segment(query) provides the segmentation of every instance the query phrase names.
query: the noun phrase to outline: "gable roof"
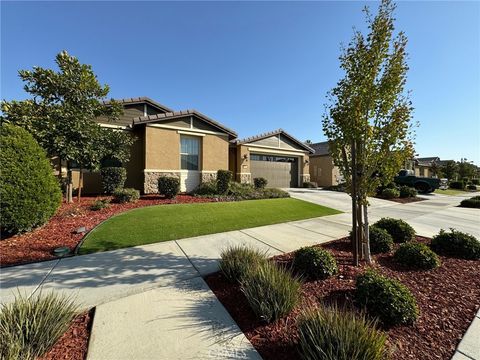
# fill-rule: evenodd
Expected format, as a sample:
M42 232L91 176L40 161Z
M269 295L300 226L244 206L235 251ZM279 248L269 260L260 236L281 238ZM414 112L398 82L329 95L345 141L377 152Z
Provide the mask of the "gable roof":
M416 164L422 166L431 166L434 162L438 164L440 160L440 158L438 157L424 157L422 158L416 158L415 161Z
M132 123L132 127L137 125L153 123L158 123L188 116L194 116L208 124L214 127L227 134L233 138L237 137L237 133L234 131L224 126L218 122L195 110L184 110L180 111L171 111L166 113L144 116L134 118Z
M280 127L280 129L249 137L239 140L234 141L237 144L245 144L264 139L270 137L278 135L282 135L284 136L301 147L307 151L312 154L314 153L314 150L309 146L292 136L282 129Z
M315 151L313 155L313 156L317 155L321 156L322 155L328 155L330 154L329 145L328 141L324 141L326 142L321 142L312 144L310 145L314 150Z
M164 112L173 112L173 110L155 101L148 97L138 97L134 98L129 98L115 99L111 99L121 104L129 105L132 104L141 104L145 103ZM102 102L107 105L112 101L110 100L106 100Z

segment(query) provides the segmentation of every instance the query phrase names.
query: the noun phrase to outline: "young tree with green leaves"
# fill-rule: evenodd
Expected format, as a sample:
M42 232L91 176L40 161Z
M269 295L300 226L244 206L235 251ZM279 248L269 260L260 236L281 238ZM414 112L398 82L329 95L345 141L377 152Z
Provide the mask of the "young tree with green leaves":
M430 171L432 172L433 176L438 177L438 178L442 176L441 165L440 167L436 161L433 161L430 166Z
M81 64L77 58L69 55L65 50L56 55L56 63L59 67L59 71L37 67L32 70L20 70L19 75L25 84L23 89L33 97L23 101L2 101L1 108L3 112L2 121L24 128L30 132L51 157L57 156L61 165L62 160L67 162L69 177L71 179L70 165L74 162L82 169L94 169L98 167L102 158L108 155L116 158L120 161L127 161L129 156L129 149L134 140L128 133L119 132L112 135L112 131L101 128L94 120L97 116L104 116L114 122L123 112L122 105L112 100L106 106L102 100L106 98L109 92L109 86L100 84L90 65ZM113 143L117 145L113 148L106 145ZM81 186L78 193L80 198Z
M394 37L394 21L393 12L396 6L389 0L383 0L379 7L378 13L373 19L367 7L365 11L369 32L365 37L360 31L355 31L352 39L339 58L345 76L329 94L329 101L323 121L323 129L328 139L332 156L347 183L347 187L352 199L352 241L354 262L357 266L360 259L371 261L369 245L368 220L368 203L367 196L374 194L379 185L390 182L406 161L413 157L413 133L411 121L412 106L405 88L408 67L406 63L406 51L407 39L402 31Z
M458 173L458 166L455 161L451 160L449 161L447 161L441 168L442 174L449 180L454 180Z

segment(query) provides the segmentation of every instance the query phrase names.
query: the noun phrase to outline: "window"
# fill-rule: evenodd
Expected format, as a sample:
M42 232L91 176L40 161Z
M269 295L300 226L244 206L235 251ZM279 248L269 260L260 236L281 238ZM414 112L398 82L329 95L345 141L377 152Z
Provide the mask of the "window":
M181 148L180 152L181 156L181 170L199 170L199 159L200 139L196 137L189 136L185 136L181 135Z

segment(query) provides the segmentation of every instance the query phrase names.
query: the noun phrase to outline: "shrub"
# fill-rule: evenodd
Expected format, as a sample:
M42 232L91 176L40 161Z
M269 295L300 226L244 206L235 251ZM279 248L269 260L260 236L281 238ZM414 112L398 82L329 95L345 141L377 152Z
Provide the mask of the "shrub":
M290 194L287 192L283 190L276 188L267 188L262 190L262 198L267 198L265 199L274 198L283 198L290 197Z
M374 226L370 226L369 231L370 249L372 254L385 253L392 251L394 241L391 235L384 229Z
M194 192L197 195L216 195L217 193L217 182L214 180L210 181L201 183Z
M168 199L172 199L176 197L176 196L180 191L180 181L178 177L168 176L161 176L158 180L158 190L159 194L163 195Z
M51 293L47 295L37 295L29 298L21 295L16 296L14 302L8 304L4 304L0 312L0 336L2 340L0 343L0 358L7 360L26 359L33 360L44 355L66 331L74 317L77 310L76 306L71 299Z
M415 197L417 196L417 190L414 188L405 185L401 185L399 189L399 194L400 198L404 198Z
M477 186L472 184L468 184L470 185L467 185L467 189L470 190L477 190Z
M395 251L394 255L394 259L399 263L403 265L407 266L411 268L424 269L433 269L437 267L441 264L439 257L426 245L418 242L409 242L403 244Z
M131 188L123 188L125 189L120 189L116 190L113 194L113 198L114 202L119 203L129 203L138 201L140 197L140 193L138 190Z
M431 242L431 246L434 251L440 254L448 255L465 259L480 259L480 241L473 236L453 229L449 232L447 232L442 229L439 234L433 237Z
M241 282L248 271L266 261L266 254L254 249L252 249L242 246L232 246L221 252L221 258L219 265L220 270L227 279L232 282Z
M409 224L404 221L399 219L387 218L382 218L374 224L375 227L380 228L386 230L392 237L395 243L401 243L409 241L413 239L415 235L415 231Z
M9 124L1 124L0 129L0 214L2 231L13 234L30 230L45 223L53 216L60 205L62 197L58 179L54 176L52 167L45 152L26 130Z
M355 297L357 302L361 307L365 307L368 313L379 318L385 325L411 324L417 319L419 312L415 299L410 290L397 280L386 277L372 270L367 270L365 273L358 276L356 282L356 290Z
M268 183L267 179L266 179L262 177L252 179L254 180L254 187L257 189L264 189Z
M262 198L262 194L257 190L256 190L252 184L234 182L230 182L229 187L227 194L232 197L236 200L243 200L254 199L258 198L258 199Z
M101 169L101 173L102 189L103 193L112 194L115 190L123 188L126 180L127 175L126 173L126 169L121 167L106 167Z
M476 185L480 185L480 183L479 179L471 179L471 184Z
M318 186L319 185L315 182L303 182L303 188L317 188Z
M465 199L461 201L460 205L461 207L474 208L480 208L480 199L471 198L469 199Z
M300 290L301 284L299 280L291 276L289 272L283 268L278 267L274 264L270 262L267 262L249 271L246 275L241 283L241 287L242 291L245 295L250 306L256 315L261 319L267 322L276 320L290 313L297 304L300 298Z
M389 355L386 349L386 342L387 338L386 334L378 330L376 321L367 319L364 313L358 315L351 311L334 306L330 308L321 308L305 311L300 315L298 323L299 345L299 350L302 359L309 360L348 360L357 359L380 360L388 359Z
M109 199L98 199L97 201L96 199L90 207L90 210L96 211L109 207L110 201Z
M227 170L218 170L217 173L217 190L218 194L226 194L229 188L229 185L232 179L232 172Z
M316 247L305 247L295 251L293 266L297 271L311 279L324 279L337 273L338 269L335 258L326 250Z
M394 188L384 188L381 193L381 197L385 199L391 199L398 198L400 195L400 193L398 189Z
M452 181L451 183L450 181L449 187L452 189L456 189L463 190L465 187L465 185L463 181Z

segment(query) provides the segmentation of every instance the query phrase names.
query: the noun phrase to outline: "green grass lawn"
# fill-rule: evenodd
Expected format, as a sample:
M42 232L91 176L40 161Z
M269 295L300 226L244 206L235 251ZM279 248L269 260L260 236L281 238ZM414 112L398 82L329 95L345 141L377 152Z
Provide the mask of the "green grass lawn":
M454 189L447 189L445 190L437 189L433 192L437 194L450 195L454 196L457 195L468 194L469 192L473 196L477 195L477 192L471 191L460 190Z
M340 211L300 200L289 198L281 199L255 200L234 202L167 205L152 206L131 210L113 217L98 226L89 233L80 249L81 254L103 251L184 238L285 222L341 213Z

